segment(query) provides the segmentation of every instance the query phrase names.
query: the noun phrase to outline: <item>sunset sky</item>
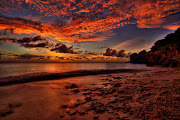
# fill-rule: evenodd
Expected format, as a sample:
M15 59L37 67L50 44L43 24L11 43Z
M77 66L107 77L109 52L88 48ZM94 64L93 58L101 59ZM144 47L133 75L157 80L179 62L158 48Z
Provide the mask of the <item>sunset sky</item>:
M131 53L135 52L139 52L144 49L148 51L154 43L156 41L163 38L168 34L174 32L180 25L180 5L179 0L0 0L0 61L6 62L7 61L43 61L64 62L114 62L127 61Z

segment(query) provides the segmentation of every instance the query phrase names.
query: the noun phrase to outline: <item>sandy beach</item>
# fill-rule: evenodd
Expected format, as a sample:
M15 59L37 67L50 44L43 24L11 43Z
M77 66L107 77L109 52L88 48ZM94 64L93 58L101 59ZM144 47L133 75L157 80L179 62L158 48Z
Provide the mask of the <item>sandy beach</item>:
M108 74L94 75L66 78L59 80L41 81L3 86L0 87L0 119L7 120L76 120L91 120L95 119L104 120L114 120L118 119L123 120L129 120L166 119L180 119L179 99L180 99L179 92L180 94L180 68L154 68L154 69L147 71L131 72Z
M0 120L180 120L180 18L180 0L0 0L0 98Z

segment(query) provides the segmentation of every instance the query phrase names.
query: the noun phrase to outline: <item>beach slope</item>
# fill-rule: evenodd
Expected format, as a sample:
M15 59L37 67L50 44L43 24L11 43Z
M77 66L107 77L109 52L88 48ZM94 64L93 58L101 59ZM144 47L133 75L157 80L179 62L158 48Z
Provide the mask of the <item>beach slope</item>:
M83 76L78 77L64 78L60 80L42 81L27 83L18 84L0 87L0 119L7 120L17 119L20 120L26 119L31 120L50 120L70 120L74 119L78 120L82 120L86 119L91 120L95 119L106 120L114 120L118 119L123 120L156 119L179 119L180 117L179 101L180 97L179 95L180 91L179 87L180 83L180 68L155 68L150 71L133 72L115 73L99 75Z

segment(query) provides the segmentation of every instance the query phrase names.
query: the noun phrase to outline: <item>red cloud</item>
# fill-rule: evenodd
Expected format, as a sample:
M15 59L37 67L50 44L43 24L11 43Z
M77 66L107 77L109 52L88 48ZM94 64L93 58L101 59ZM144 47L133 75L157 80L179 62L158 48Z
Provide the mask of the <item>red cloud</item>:
M56 16L60 19L57 19L52 22L46 21L42 23L37 22L42 18L37 18L37 14L36 16L30 15L27 17L22 17L30 19L34 20L38 20L36 22L32 21L19 18L7 17L0 16L0 29L8 29L13 28L15 33L37 33L43 36L52 36L56 39L63 41L67 41L71 42L76 41L81 41L104 40L108 37L98 33L103 32L113 29L125 26L127 24L136 24L140 28L163 28L174 29L175 27L179 27L179 24L172 24L167 22L164 18L172 14L179 12L179 0L150 0L146 1L142 0L110 0L106 1L102 0L93 0L89 1L85 0L58 0L54 1L30 0L4 0L1 4L0 11L4 12L4 10L9 12L21 9L24 13L29 10L34 10L43 15L40 15L46 18ZM27 10L22 6L26 3L30 8Z

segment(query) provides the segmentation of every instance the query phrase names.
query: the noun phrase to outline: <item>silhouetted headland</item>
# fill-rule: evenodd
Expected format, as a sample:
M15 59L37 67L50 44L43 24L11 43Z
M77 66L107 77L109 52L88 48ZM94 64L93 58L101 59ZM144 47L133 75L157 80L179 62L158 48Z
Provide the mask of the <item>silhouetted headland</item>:
M159 65L165 67L180 67L180 28L178 28L175 32L167 35L164 39L156 41L154 45L149 52L146 52L146 50L144 50L138 53L133 53L130 57L130 62L133 63L140 63L148 65L146 66L150 66Z

